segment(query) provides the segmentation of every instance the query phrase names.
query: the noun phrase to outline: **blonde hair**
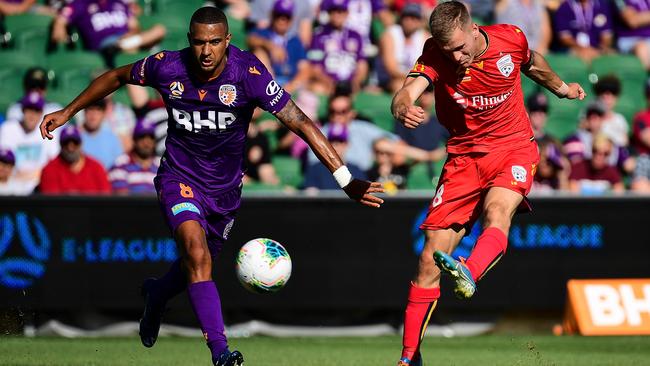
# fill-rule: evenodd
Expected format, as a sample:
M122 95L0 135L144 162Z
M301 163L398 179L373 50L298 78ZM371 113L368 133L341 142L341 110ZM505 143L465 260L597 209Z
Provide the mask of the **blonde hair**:
M463 29L471 23L471 18L466 5L458 1L449 1L438 5L433 11L430 17L429 22L432 38L439 43L446 43L450 40L454 30L457 28Z

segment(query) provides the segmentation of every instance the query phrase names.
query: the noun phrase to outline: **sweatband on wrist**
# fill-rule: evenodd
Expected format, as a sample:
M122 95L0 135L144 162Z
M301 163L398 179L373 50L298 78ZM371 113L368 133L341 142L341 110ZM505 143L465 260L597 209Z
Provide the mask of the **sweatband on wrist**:
M569 91L569 89L568 85L564 82L562 82L562 84L556 91L557 95L561 97L566 97Z
M345 187L351 182L353 178L348 168L344 165L343 165L333 172L333 175L335 179L341 188Z

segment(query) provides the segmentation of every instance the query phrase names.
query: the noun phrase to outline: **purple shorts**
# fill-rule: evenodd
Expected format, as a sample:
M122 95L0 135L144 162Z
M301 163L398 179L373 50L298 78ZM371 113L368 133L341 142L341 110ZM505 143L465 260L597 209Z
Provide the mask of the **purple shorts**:
M173 234L184 221L193 220L198 221L205 231L209 250L213 258L219 253L234 223L235 217L241 201L241 188L237 187L231 190L216 196L205 195L199 187L187 185L182 179L172 175L166 174L162 176L157 176L154 180L155 187L158 195L160 205L167 223Z

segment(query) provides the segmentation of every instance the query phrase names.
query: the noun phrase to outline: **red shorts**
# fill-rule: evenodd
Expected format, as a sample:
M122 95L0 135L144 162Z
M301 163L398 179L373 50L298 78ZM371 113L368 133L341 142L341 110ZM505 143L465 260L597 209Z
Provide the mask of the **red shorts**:
M419 228L429 230L447 229L456 225L464 226L469 230L482 212L482 200L490 187L503 187L519 193L525 197L532 187L533 179L539 159L538 145L533 141L528 146L512 151L508 150L485 153L474 153L459 155L449 155L444 167L435 195L431 203L427 217ZM530 210L530 206L524 198L525 209Z

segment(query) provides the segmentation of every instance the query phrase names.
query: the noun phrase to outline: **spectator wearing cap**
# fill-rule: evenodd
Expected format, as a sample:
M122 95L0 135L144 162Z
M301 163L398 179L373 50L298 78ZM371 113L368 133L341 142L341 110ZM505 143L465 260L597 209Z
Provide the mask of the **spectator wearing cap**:
M9 120L0 125L0 147L12 150L15 156L16 163L14 170L15 178L24 185L27 192L31 192L37 185L40 179L41 170L47 162L56 157L59 152L59 148L58 144L44 144L38 128L43 116L43 110L45 102L41 94L36 92L32 92L21 99L20 103L23 111L23 116L21 120ZM58 139L58 133L56 133L53 138Z
M26 71L23 77L23 83L24 97L33 92L39 93L46 100L48 85L47 71L40 67L32 67ZM22 120L23 116L22 107L20 101L10 105L7 111L7 120ZM45 100L43 111L43 115L48 114L62 109L61 105L55 102L49 102Z
M540 155L540 160L537 166L537 171L534 177L533 187L531 191L536 194L543 194L558 190L568 190L569 186L568 181L568 173L570 169L570 164L566 158L562 155L561 148L554 140L548 139L538 140Z
M43 173L41 177L40 190L43 194L106 194L111 192L111 187L105 170L99 162L83 153L82 148L82 138L77 126L70 124L62 129L60 137L61 150L60 154L43 168Z
M368 74L368 63L363 53L363 40L360 34L345 25L348 15L349 0L324 0L320 7L329 14L329 20L327 24L316 29L312 42L307 55L312 65L310 85L314 92L330 95L334 92L335 86L339 83L349 85L354 93L360 89Z
M244 184L255 182L270 185L278 185L280 181L272 164L272 159L270 147L268 139L266 135L262 133L258 126L254 123L250 123L247 133L247 138L245 150L245 161L246 171L244 177Z
M551 42L552 34L551 24L549 16L543 0L497 0L495 11L496 24L512 24L518 26L526 36L529 48L543 55L547 53Z
M378 74L380 85L392 93L395 93L401 87L408 72L413 66L422 52L423 47L426 40L431 35L423 29L422 10L421 5L416 3L410 3L402 8L398 24L391 25L382 34L380 38L379 48L380 52L380 60Z
M318 190L337 190L339 186L329 170L322 163L313 163L307 167L305 174L305 179L303 185L307 192L315 192ZM346 162L344 158L347 154L349 134L348 133L348 127L344 125L336 125L329 129L327 133L327 137L332 146L343 160L350 170L351 174L355 177L362 177L358 179L366 179L366 173L353 163Z
M597 100L589 103L584 111L580 125L581 126L575 134L570 136L564 141L563 148L565 154L571 163L574 164L580 161L591 159L591 156L594 137L602 133L602 129L604 118L606 114L606 106L601 102ZM625 147L614 145L611 152L608 156L608 163L612 166L616 167L623 172L630 173L634 170L634 161Z
M248 34L247 40L248 46L274 76L277 82L284 86L287 91L293 92L307 82L309 77L309 64L306 58L306 50L297 35L290 36L288 32L292 21L293 11L295 5L294 0L276 0L273 9L270 27L263 29L257 29Z
M133 131L133 148L128 154L124 154L118 157L114 165L110 170L108 174L113 193L135 195L156 193L153 181L160 164L160 158L155 155L155 125L151 122L141 118L137 123Z
M294 6L292 12L292 21L289 27L287 37L298 36L305 48L311 44L313 23L315 18L316 9L313 1L294 0ZM278 0L252 0L250 3L250 15L247 20L251 23L253 29L265 29L271 26L273 10Z
M405 159L400 156L396 156L395 152L390 148L386 149L385 146L390 146L391 142L385 138L381 138L373 143L374 160L374 164L367 172L367 180L380 182L388 194L394 194L399 190L406 189L408 175L410 171L410 165L405 163Z
M636 155L636 165L631 184L631 189L634 191L647 193L650 192L650 78L646 80L645 90L646 102L647 103L646 110L639 112L634 118L632 130L632 138L631 145Z
M106 111L106 102L102 99L88 105L84 111L84 121L82 125L81 133L84 143L83 149L85 153L97 160L103 165L105 169L110 169L118 157L124 153L122 145L118 137L111 129L105 121Z
M17 195L26 195L32 192L30 192L25 190L24 184L14 178L13 172L15 164L15 156L12 151L8 149L0 148L0 196Z
M77 29L84 45L85 49L101 53L105 60L107 66L111 68L115 67L115 55L119 52L133 52L145 47L150 47L161 41L166 33L166 28L162 24L157 24L146 30L141 30L137 18L125 0L72 0L60 11L53 24L52 35L52 42L66 42L68 38L67 27L72 26Z
M615 145L622 146L628 146L629 141L628 137L629 131L629 126L627 121L623 115L614 111L621 91L621 82L614 74L601 77L593 86L597 99L601 101L606 108L606 112L603 121L602 132L606 135L613 141Z
M561 45L567 48L570 52L588 63L594 58L599 56L604 53L612 52L613 41L612 22L609 2L602 0L566 0L559 7L555 13L554 18L555 32L559 39Z
M580 193L584 195L597 195L612 192L624 192L624 186L621 175L615 167L611 166L608 162L609 157L615 149L614 145L606 135L599 134L594 137L591 156L590 158L572 164L569 179L569 185L572 192Z
M630 54L632 53L638 57L647 70L650 70L650 0L618 0L612 2L616 8L619 21L615 23L615 31L617 38L617 47L620 52Z
M557 141L555 137L547 133L546 129L546 125L548 118L549 105L547 95L542 92L536 92L528 97L526 101L526 105L534 134L535 139L539 145L542 141L549 140Z

